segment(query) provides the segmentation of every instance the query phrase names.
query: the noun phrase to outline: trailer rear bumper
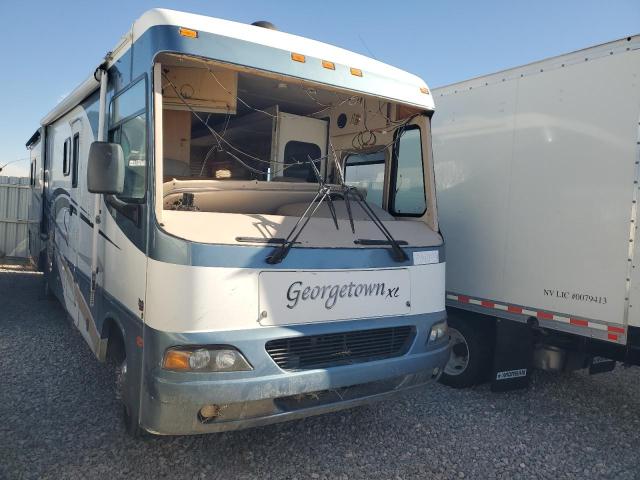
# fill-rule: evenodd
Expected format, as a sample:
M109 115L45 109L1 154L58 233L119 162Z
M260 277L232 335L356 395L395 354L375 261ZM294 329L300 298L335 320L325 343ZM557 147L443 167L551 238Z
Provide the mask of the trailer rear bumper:
M393 358L321 369L290 371L281 370L267 355L270 365L257 363L251 355L246 355L255 367L254 371L209 374L168 372L158 368L145 375L141 403L141 426L149 431L158 434L199 434L241 429L326 413L370 403L421 387L438 378L449 357L448 339L430 346L424 345L432 325L444 319L445 312L435 314L421 315L414 319L417 331L412 348L406 354ZM203 407L216 414L206 419L200 413ZM235 343L224 341L238 347L242 352L242 340ZM282 334L281 329L270 329L276 336ZM265 357L264 341L259 340ZM349 328L347 324L337 328ZM363 321L358 321L361 329Z

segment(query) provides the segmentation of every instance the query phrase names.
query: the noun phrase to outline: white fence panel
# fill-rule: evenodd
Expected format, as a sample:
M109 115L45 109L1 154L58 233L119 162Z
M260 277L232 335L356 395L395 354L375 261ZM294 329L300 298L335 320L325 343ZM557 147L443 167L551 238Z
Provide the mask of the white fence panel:
M29 206L31 199L31 189L28 177L12 177L0 176L0 257L19 257L26 258L28 254L28 242Z

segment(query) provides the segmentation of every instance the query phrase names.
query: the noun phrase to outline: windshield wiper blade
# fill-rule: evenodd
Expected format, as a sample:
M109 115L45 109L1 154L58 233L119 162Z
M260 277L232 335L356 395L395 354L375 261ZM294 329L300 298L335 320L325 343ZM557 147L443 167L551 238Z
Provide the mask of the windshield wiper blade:
M360 238L354 240L354 244L360 245L371 246L376 246L389 245L392 243L388 240L378 239L366 239ZM404 240L395 240L400 245L408 245L408 242Z
M270 238L262 237L253 237L239 236L234 239L240 243L254 243L271 244L275 244L280 245L285 242L285 238L277 237L268 237Z
M399 243L392 235L371 207L366 201L359 190L356 187L345 185L345 199L352 193L356 202L363 210L376 226L383 234L385 236L391 247L390 252L392 258L398 262L404 262L408 260L408 257L405 251L401 248Z

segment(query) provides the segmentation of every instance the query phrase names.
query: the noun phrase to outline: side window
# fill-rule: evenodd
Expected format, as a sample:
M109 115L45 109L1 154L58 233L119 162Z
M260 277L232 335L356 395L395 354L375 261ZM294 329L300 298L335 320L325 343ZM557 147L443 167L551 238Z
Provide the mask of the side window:
M364 154L352 154L347 157L345 163L345 182L349 185L356 187L364 194L367 201L382 207L385 171L385 154L383 150L379 152Z
M123 193L117 196L123 200L138 202L145 198L147 166L147 135L146 131L147 125L146 100L146 80L142 79L115 97L110 104L110 120L109 141L120 144L123 150L125 167L124 186Z
M78 166L79 160L80 140L79 133L75 133L73 137L72 152L72 187L75 188L78 186Z
M31 163L30 170L30 184L31 186L35 186L35 177L36 165L36 161L34 158Z
M70 173L70 169L71 143L71 139L67 138L64 142L63 147L63 175L67 177Z
M391 213L401 216L422 216L426 210L426 202L421 135L419 127L415 126L405 129L396 143L394 154L394 164L392 184L391 207Z

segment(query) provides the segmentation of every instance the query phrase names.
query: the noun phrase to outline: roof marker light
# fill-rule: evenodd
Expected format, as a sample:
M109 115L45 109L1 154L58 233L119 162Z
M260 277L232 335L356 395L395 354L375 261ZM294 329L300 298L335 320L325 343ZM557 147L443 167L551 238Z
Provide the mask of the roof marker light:
M322 60L322 66L327 69L334 70L335 70L335 65L333 62L325 60Z
M362 70L355 68L351 67L350 69L350 73L355 76L362 77L363 75L363 74Z
M420 92L424 94L429 94L429 89L426 87L420 87Z
M291 58L292 60L297 62L304 63L306 62L306 58L304 55L297 53L293 53L292 51L291 56Z
M182 36L189 38L198 38L198 32L195 30L189 29L184 27L180 27L179 30L179 34Z

